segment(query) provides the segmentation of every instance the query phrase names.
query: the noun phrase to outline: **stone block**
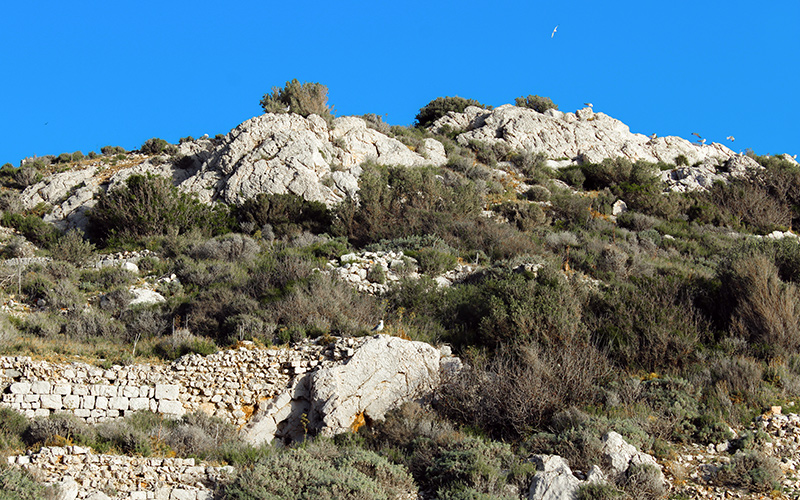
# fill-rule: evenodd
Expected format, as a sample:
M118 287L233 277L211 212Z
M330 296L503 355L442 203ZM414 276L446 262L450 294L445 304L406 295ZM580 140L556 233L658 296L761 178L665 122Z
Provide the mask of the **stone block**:
M17 382L19 383L14 383L10 385L10 390L12 394L30 394L32 385L33 384L24 382Z
M128 398L124 397L110 397L109 400L109 404L108 406L110 410L127 410L129 406L129 402Z
M94 407L100 410L104 410L108 409L108 398L103 396L97 396L95 399L95 403Z
M122 396L128 398L135 398L140 396L140 390L138 386L122 386Z
M177 416L182 416L185 412L185 411L181 403L177 401L161 400L158 405L158 413L160 413Z
M84 385L76 385L72 387L72 392L73 394L82 396L89 395L89 387L88 387Z
M42 381L32 382L32 387L31 389L33 393L42 395L51 394L52 386L50 382Z
M120 411L115 409L110 409L105 411L105 417L109 419L116 418L120 417Z
M81 403L80 408L88 409L90 410L95 408L95 404L96 396L88 395L84 395L86 396L81 396Z
M196 492L194 490L190 490L175 488L171 491L170 500L197 500Z
M177 400L179 393L179 386L174 384L156 384L155 393L155 399L160 400L164 399L169 400Z
M45 409L59 410L63 409L62 396L58 395L48 394L43 394L40 399L41 407Z
M63 397L63 404L64 408L72 410L79 408L80 404L80 396L74 395L67 395Z
M40 409L33 410L33 416L36 417L47 417L51 414L49 409L39 408Z
M25 394L24 397L24 401L28 403L37 402L39 401L40 396L37 394Z
M65 396L71 394L72 388L70 384L55 384L53 388L53 394L55 394Z
M91 417L91 415L92 411L89 409L80 408L73 410L73 414L77 417L84 419L87 419Z
M131 500L147 500L147 492L143 491L133 491L129 493L128 499Z
M99 385L99 394L97 395L103 396L109 398L113 397L117 397L117 387L110 385Z
M134 411L149 410L150 408L150 401L148 398L140 397L134 397L129 400L129 409Z

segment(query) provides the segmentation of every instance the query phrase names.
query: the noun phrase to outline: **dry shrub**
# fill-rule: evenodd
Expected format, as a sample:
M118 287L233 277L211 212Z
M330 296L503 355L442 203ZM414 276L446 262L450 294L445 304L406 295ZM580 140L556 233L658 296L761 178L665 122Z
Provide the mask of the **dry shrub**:
M495 436L509 438L519 438L548 423L554 413L574 405L579 406L595 402L598 395L598 385L609 373L609 365L603 355L586 342L575 340L572 344L546 349L534 343L502 348L490 361L482 360L477 357L467 360L468 366L441 387L436 398L436 407L446 415L461 423L478 427Z
M769 358L778 356L784 358L800 349L800 292L794 284L784 282L779 278L777 268L771 260L762 255L749 255L732 263L729 270L723 277L723 285L735 302L731 323L731 335L747 338L757 353Z
M209 240L195 248L192 253L195 258L208 259L215 259L230 262L250 261L259 253L260 247L253 239L248 236L236 233L231 233Z
M380 316L377 299L367 296L360 296L348 285L332 277L316 273L306 282L293 288L286 296L274 303L267 313L272 322L292 327L298 327L326 332L335 332L341 334L352 334L364 329L366 325L370 325Z
M780 482L784 477L777 459L755 451L737 452L731 461L718 470L715 479L719 484L726 485L740 486L754 492L765 493L780 489Z

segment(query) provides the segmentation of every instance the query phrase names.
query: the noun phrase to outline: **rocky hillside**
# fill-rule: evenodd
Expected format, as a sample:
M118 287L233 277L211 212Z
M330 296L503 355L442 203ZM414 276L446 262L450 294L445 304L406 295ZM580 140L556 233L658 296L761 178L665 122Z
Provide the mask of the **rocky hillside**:
M414 127L390 127L374 115L334 118L325 104L323 88L292 82L262 100L266 112L217 137L185 138L175 145L153 138L135 152L108 146L99 153L27 159L20 168L0 168L0 487L24 499L52 497L57 484L62 498L206 499L211 498L607 499L796 498L800 483L796 403L800 397L800 246L794 230L800 223L800 166L790 156L740 155L722 145L631 133L626 125L589 107L567 114L537 95L494 109L460 98L439 98L421 109Z
M201 201L238 204L261 193L272 194L289 193L332 206L357 193L361 165L367 161L382 165L420 166L425 165L443 166L448 160L444 146L435 138L424 138L416 151L397 139L370 128L364 119L356 117L336 118L330 126L316 115L278 114L267 113L244 122L218 141L205 138L181 144L173 160L161 156L133 158L132 165L109 174L101 162L89 162L76 169L46 177L41 181L26 188L22 195L23 206L29 210L43 202L54 207L44 219L63 227L86 227L85 211L93 206L93 197L100 189L112 189L134 174L150 173L168 177L184 191L196 194ZM507 151L539 153L550 159L550 165L557 168L621 157L631 160L670 164L674 167L661 173L670 190L692 190L709 187L714 181L761 167L749 157L735 153L721 144L695 144L678 137L651 137L631 133L624 123L586 107L572 114L551 110L541 113L531 109L505 105L490 111L473 106L460 113L451 112L434 123L429 130L455 132L458 144L465 146L476 143L500 147ZM683 158L684 167L674 165L677 158Z

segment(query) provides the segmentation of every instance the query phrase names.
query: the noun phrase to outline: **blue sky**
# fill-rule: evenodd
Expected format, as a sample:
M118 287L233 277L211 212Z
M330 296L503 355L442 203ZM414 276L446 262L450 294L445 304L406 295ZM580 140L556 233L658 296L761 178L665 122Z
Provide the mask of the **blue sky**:
M564 111L573 111L586 102L629 125L633 132L694 138L692 132L740 151L750 148L759 154L800 153L800 0L736 1L609 2L556 0L548 1L336 1L278 2L138 1L36 1L4 3L0 25L0 162L18 165L23 156L96 151L108 144L136 150L147 138L159 137L175 143L181 137L223 133L261 112L259 101L263 94L293 78L326 84L337 116L378 113L392 124L410 125L419 109L435 97L459 95L497 106L531 93L550 97Z

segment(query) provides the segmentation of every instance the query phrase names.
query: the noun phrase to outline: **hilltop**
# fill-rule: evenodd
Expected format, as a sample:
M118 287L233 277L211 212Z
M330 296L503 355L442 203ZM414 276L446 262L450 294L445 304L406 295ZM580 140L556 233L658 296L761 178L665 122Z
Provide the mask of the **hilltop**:
M790 498L798 492L795 402L800 394L800 243L793 230L800 221L800 166L792 157L739 154L723 145L631 133L625 124L590 107L563 113L548 99L533 95L493 109L469 99L442 97L421 108L414 127L388 126L376 115L333 117L319 88L294 82L263 97L264 113L217 137L185 138L175 145L154 137L134 151L108 146L99 153L36 158L0 170L2 270L0 332L3 401L0 443L12 462L81 497L154 495L291 498L296 494L357 498L548 498L548 494L586 498ZM16 468L0 467L2 485L41 490ZM158 460L171 476L161 487L150 481ZM92 462L119 479L118 488L102 472L81 476Z

